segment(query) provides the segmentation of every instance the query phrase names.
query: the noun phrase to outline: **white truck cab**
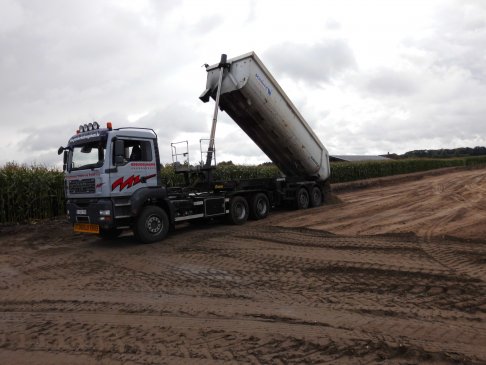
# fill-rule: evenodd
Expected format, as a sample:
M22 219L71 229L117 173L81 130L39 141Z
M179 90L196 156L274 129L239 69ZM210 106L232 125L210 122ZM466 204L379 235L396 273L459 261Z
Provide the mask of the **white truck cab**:
M121 223L126 220L125 228L130 228L132 199L138 190L157 190L157 196L165 196L165 188L161 188L160 179L160 164L157 145L157 137L155 132L149 129L131 128L113 129L110 122L106 128L99 128L97 124L92 128L81 126L77 133L69 139L67 147L64 148L65 192L67 200L67 213L70 219L75 225L75 230L98 233L105 236L115 236L121 232Z

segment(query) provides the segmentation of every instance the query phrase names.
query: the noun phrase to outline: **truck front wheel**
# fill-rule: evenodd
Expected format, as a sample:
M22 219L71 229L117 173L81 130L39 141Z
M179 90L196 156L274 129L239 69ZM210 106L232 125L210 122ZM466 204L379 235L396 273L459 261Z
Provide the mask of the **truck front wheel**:
M235 196L230 200L229 214L228 218L229 222L233 224L238 225L244 224L247 220L249 215L249 209L247 200L241 196Z
M297 209L307 209L309 206L309 194L306 188L304 187L302 187L297 191L296 198Z
M169 229L169 220L166 212L162 208L155 206L146 206L143 210L136 222L134 229L135 236L140 241L144 243L150 243L162 240L167 236Z
M270 204L267 195L263 193L257 193L252 197L251 202L251 211L250 213L252 218L256 220L263 219L267 217L269 213Z

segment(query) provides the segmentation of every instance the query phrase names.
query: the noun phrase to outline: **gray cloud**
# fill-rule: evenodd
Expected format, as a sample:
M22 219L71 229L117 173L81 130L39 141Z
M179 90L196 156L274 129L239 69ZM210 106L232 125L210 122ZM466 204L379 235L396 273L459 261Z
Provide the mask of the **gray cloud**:
M195 110L187 104L181 103L176 104L172 104L166 107L152 111L145 116L137 120L134 124L134 126L142 126L152 128L165 136L174 136L178 134L203 132L208 130L208 126L211 121L209 116Z
M218 156L227 156L231 159L244 157L246 161L251 158L268 161L267 157L255 143L241 130L237 127L234 127L226 139L220 140L216 142L217 152L218 150ZM217 158L221 161L221 157Z
M27 115L32 116L39 109L49 109L50 104L63 105L70 111L80 106L80 110L89 110L102 97L105 110L118 108L121 102L134 106L142 104L137 96L143 93L148 96L152 91L146 85L161 76L160 69L167 67L174 71L183 66L183 62L171 63L167 53L180 60L188 59L184 55L188 50L170 39L161 39L156 27L146 23L143 17L136 16L127 10L108 3L103 5L93 2L83 2L60 1L48 3L56 8L54 12L42 2L30 2L22 4L23 18L14 30L6 31L0 38L0 106L7 115L11 113L17 115L19 109L29 108ZM162 16L158 21L164 21Z
M28 129L24 129L22 133L26 136L16 145L18 149L28 152L31 158L36 156L38 154L51 152L56 155L57 147L63 145L65 146L68 138L75 133L78 128L78 125L67 126L65 125L58 125L50 127L33 127Z
M370 53L362 42L368 41L380 47L381 38L374 33L355 36L368 20L353 23L354 16L303 0L297 18L286 3L265 4L251 0L238 2L238 13L233 12L234 4L225 3L209 8L207 4L194 1L150 0L143 2L49 0L40 2L24 0L0 0L0 124L2 128L2 142L0 146L0 164L8 160L57 162L57 146L64 144L80 123L96 120L103 123L109 120L116 126L139 126L153 128L158 132L162 161L170 161L170 141L191 138L192 157L198 149L198 140L209 135L213 103L202 105L197 98L205 84L205 71L199 66L204 62L217 62L222 51L234 56L254 48L302 114L332 153L357 153L404 152L409 149L456 146L469 143L486 144L485 104L486 86L484 47L486 43L486 7L484 1L474 0L454 1L434 6L432 15L426 19L424 31L411 34L404 40L394 38L404 30L396 27L387 37L390 48L382 48L388 63ZM218 123L217 138L218 158L245 161L267 160L257 148L223 112ZM282 6L279 17L269 18L267 10ZM370 21L381 24L384 14L372 14ZM312 25L301 19L313 18ZM292 28L285 29L291 20ZM374 29L385 33L388 29Z
M94 56L98 57L97 61L109 58L116 59L124 48L125 41L133 42L130 37L144 30L139 21L124 14L120 8L107 9L105 14L102 7L97 7L90 3L64 2L56 2L56 12L52 11L42 3L30 2L24 5L24 15L22 23L14 32L7 33L1 40L2 49L21 66L22 70L26 70L26 65L31 73L41 73L43 67L54 63L61 71L70 70L75 73L80 72L75 67L88 61L92 61ZM58 80L46 76L46 80L53 82ZM59 62L61 58L68 58L65 63ZM92 69L97 68L93 64ZM145 33L144 38L149 35Z
M436 65L442 67L458 67L470 73L473 78L486 82L486 74L484 52L484 44L486 44L486 6L484 1L454 1L453 3L442 7L432 27L433 33L429 36L416 39L409 39L405 44L410 47L414 47L418 49L426 49L433 58Z
M411 76L410 73L401 72L386 68L384 68L375 72L366 82L365 88L372 93L380 95L386 95L403 96L410 95L416 92L419 86Z
M190 106L180 103L149 112L148 114L131 123L123 115L112 113L87 119L82 122L63 123L55 125L31 127L22 129L23 138L11 147L23 151L27 156L24 162L35 161L42 161L49 166L55 164L59 165L61 160L57 155L57 149L60 145L65 146L69 137L73 135L80 124L94 120L100 121L101 126L105 127L105 121L113 121L114 128L131 126L136 127L152 128L157 132L161 154L161 161L170 161L170 143L178 141L179 135L200 134L200 138L206 138L209 130L209 118L196 110L192 110ZM198 148L197 141L191 141L194 146Z
M224 18L221 16L217 15L213 15L211 16L205 17L198 21L192 28L192 32L199 35L209 33L213 30L218 28L219 27L223 24Z
M0 3L2 10L0 14L0 34L5 34L10 32L16 29L22 22L24 16L22 7L16 2L12 0L5 0Z
M359 124L354 121L339 122L353 125L352 131L336 131L338 141L348 133L357 137L363 149L376 149L380 146L385 149L396 152L404 152L408 149L440 148L482 145L486 143L486 124L484 118L486 111L484 99L486 92L486 72L484 66L483 46L486 42L486 9L483 2L467 1L442 6L431 24L427 34L404 40L400 51L401 61L397 66L380 67L370 70L361 70L348 76L345 83L352 89L356 87L361 98L372 100L375 105L376 114L373 118L362 113L364 120ZM339 148L337 141L335 146Z
M336 30L341 28L341 24L335 19L331 19L333 18L326 20L326 28L332 30Z
M298 80L315 84L322 82L327 82L343 73L343 72L356 66L356 62L352 50L344 40L328 40L317 44L311 45L288 43L284 43L272 46L263 54L265 58L276 72Z
M247 22L252 22L255 20L257 13L256 9L257 5L257 1L255 0L250 0L249 5L248 15L247 18Z
M191 160L192 163L199 159L199 139L204 138L209 138L210 123L211 123L210 117L195 109L190 104L176 103L163 108L157 109L152 111L132 124L133 127L138 127L151 128L155 130L158 136L161 161L166 163L171 161L171 143L187 140L189 144Z
M162 38L159 26L170 13L171 7L161 11L162 2L157 1L142 10L144 14L135 14L117 2L103 2L89 1L83 2L67 1L31 2L6 0L8 6L2 7L0 33L0 121L3 136L10 146L0 145L0 164L13 158L20 162L32 159L32 152L38 152L39 157L46 141L53 142L51 149L55 149L66 141L80 123L95 120L100 121L112 120L117 126L127 125L127 116L160 108L177 100L183 91L179 82L170 77L185 67L192 49L184 46L185 39ZM62 139L52 140L47 130L56 131L58 135L64 133ZM12 154L12 147L20 148L17 153Z

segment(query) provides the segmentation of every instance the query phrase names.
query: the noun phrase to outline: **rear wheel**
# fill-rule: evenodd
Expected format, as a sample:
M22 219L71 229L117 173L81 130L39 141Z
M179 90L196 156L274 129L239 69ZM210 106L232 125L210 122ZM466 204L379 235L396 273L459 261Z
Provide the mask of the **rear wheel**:
M297 191L296 198L297 209L307 209L309 206L309 194L306 188L304 187L302 187Z
M310 201L310 205L313 207L316 207L321 205L322 203L322 193L321 189L317 186L314 186L311 191Z
M269 200L266 194L262 193L257 193L252 197L250 206L251 206L250 214L252 218L256 220L263 219L267 217L269 213L270 205Z
M169 229L169 220L167 214L162 208L155 206L146 206L138 218L134 228L134 232L137 239L144 243L150 243L162 240L167 236Z
M235 196L230 200L229 214L228 219L231 224L239 225L243 224L247 221L249 214L249 209L247 200L241 196Z

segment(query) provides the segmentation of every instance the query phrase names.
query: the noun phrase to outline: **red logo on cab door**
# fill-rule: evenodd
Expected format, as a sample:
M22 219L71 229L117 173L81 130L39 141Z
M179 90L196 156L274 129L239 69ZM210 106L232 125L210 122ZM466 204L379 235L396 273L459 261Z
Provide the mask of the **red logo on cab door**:
M141 182L142 178L140 178L140 174L136 176L132 175L125 180L125 178L121 177L115 181L112 185L112 191L116 189L117 187L121 188L118 190L121 191L126 188L130 188L135 185L136 185ZM147 180L156 176L156 174L151 174L153 175L147 175L142 179Z

